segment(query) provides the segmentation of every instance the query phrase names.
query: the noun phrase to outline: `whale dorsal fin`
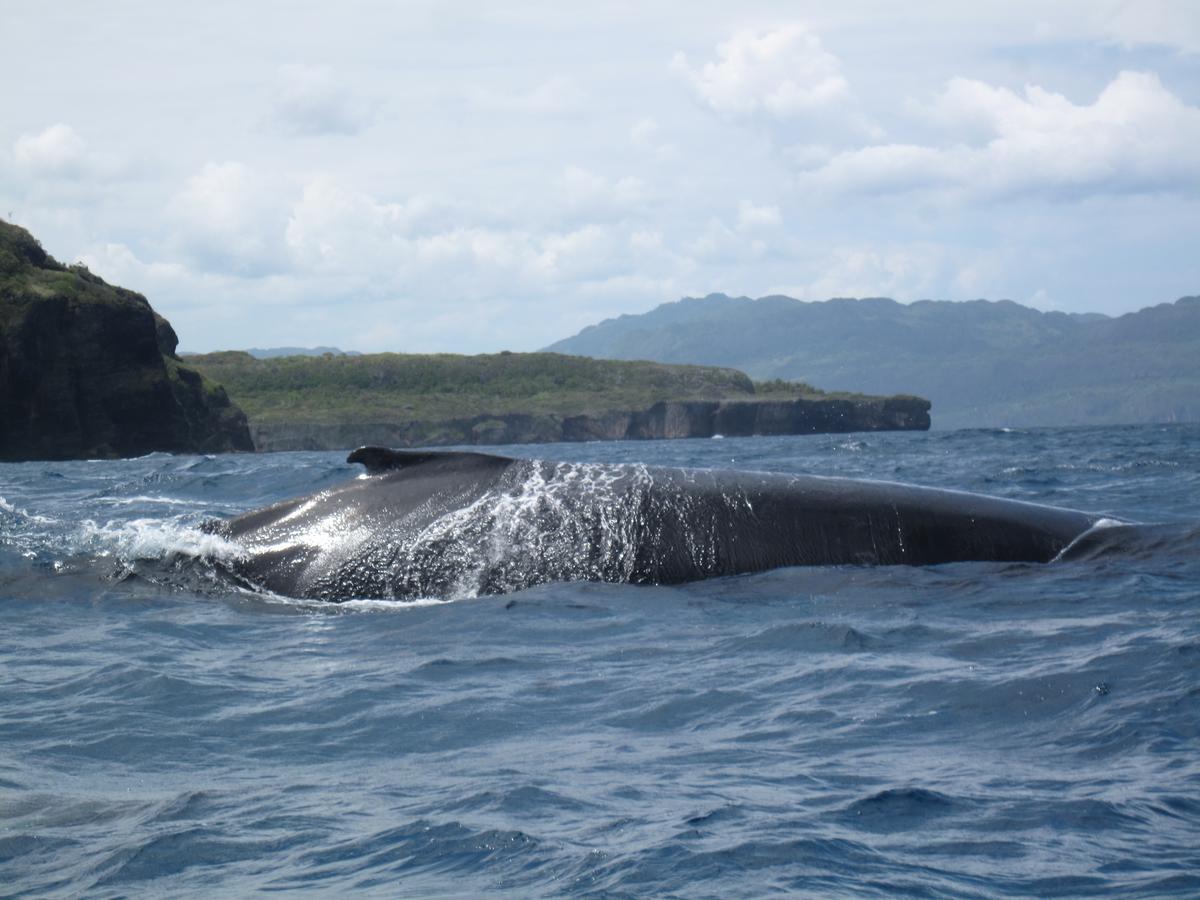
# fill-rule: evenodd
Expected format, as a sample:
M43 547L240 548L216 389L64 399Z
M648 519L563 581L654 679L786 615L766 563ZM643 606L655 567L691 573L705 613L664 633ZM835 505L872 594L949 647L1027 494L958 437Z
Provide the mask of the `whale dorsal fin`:
M509 462L507 458L485 454L451 451L397 450L376 446L363 446L350 453L347 458L347 463L362 463L366 468L368 474L375 474L402 469L430 462L472 459Z

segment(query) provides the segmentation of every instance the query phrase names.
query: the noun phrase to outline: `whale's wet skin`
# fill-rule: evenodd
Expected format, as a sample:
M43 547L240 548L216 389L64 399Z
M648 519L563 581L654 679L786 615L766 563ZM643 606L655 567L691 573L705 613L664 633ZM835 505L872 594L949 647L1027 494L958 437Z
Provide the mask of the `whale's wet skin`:
M357 480L208 526L209 530L235 543L242 551L233 568L250 585L286 596L321 600L447 598L503 593L545 583L579 581L663 585L799 565L923 565L962 561L1049 562L1097 523L1097 517L1080 512L951 491L888 483L769 473L540 461L474 453L393 451L364 447L349 456L369 469Z

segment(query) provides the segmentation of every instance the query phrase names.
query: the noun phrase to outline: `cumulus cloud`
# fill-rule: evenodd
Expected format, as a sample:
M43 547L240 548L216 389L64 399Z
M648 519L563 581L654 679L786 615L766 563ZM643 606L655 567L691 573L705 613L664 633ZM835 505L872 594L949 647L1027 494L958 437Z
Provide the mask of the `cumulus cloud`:
M200 269L211 271L227 270L254 277L277 272L284 264L282 238L287 204L279 189L262 176L240 162L207 163L202 170L188 178L168 205L174 226L173 239L183 253Z
M248 337L257 331L247 320L260 313L264 305L289 305L296 300L294 292L263 299L259 294L260 283L229 274L197 271L178 261L148 258L140 251L122 243L106 242L87 246L76 258L107 282L144 293L158 311L168 318L180 336L183 350L235 349L256 343ZM292 308L285 319L296 320L298 310Z
M741 31L717 47L717 59L694 69L682 53L676 54L672 66L685 76L700 100L717 112L729 114L764 113L779 119L829 108L848 99L850 91L838 58L824 49L816 35L800 24L788 24L760 33Z
M297 135L349 135L358 133L370 123L371 111L367 103L355 95L336 76L330 66L285 65L278 68L273 107L273 119L284 131Z
M738 229L742 231L773 228L782 225L783 221L781 213L777 206L769 205L756 205L747 201L743 201L739 204L738 219Z
M111 283L129 287L141 286L149 282L159 282L186 276L187 268L176 262L146 262L140 259L130 247L122 243L107 242L90 246L79 256L79 260L90 270Z
M539 228L487 225L466 209L452 212L424 196L388 201L325 176L315 178L289 195L286 183L258 186L255 172L241 163L212 163L190 177L171 203L173 231L146 256L121 243L94 244L82 256L84 263L107 279L144 291L170 315L191 349L237 346L238 321L264 315L263 303L290 311L271 326L278 342L318 342L311 335L338 333L359 348L397 349L462 348L466 345L446 342L452 333L473 346L485 345L504 329L534 347L565 334L557 318L572 315L563 298L587 296L629 303L629 291L667 284L674 263L660 233L641 231L622 224L584 223L576 226ZM513 331L509 319L530 304L546 304L545 314ZM362 340L348 337L353 321L364 317L385 325ZM196 311L211 308L211 321Z
M19 168L34 175L75 177L83 173L86 160L86 146L84 140L68 125L59 122L35 134L23 134L17 138L13 146L13 160Z
M1123 3L1095 9L1093 15L1101 17L1101 32L1125 45L1160 44L1180 48L1193 53L1200 52L1200 20L1193 0L1140 0L1136 3Z
M536 266L539 273L555 281L567 279L587 281L604 280L613 272L627 267L622 261L627 259L625 248L614 229L599 225L591 224L562 234L554 233L542 236L539 242Z
M725 264L761 260L770 255L787 236L782 232L783 218L779 207L774 205L759 205L743 200L738 205L736 218L732 226L719 216L710 216L705 226L686 244L686 251L691 260L713 264Z
M810 259L807 268L817 273L809 282L775 286L769 293L779 293L805 300L819 301L834 297L887 296L897 298L913 298L929 295L942 283L947 265L946 250L938 245L910 244L887 247L854 244L829 247Z
M662 140L661 135L661 129L656 119L648 115L637 120L630 128L629 135L631 144L641 150L650 152L654 158L660 161L674 160L678 156L676 148L671 142Z
M296 264L309 269L344 270L358 268L387 267L396 251L397 242L409 236L434 213L434 205L428 198L418 197L403 203L381 201L365 193L344 187L331 177L321 176L309 182L291 208L285 230L285 239L289 252Z
M631 233L629 237L630 248L637 252L641 251L652 252L660 251L664 244L664 236L660 230L648 229L641 229Z
M528 90L503 90L492 87L478 87L468 92L468 99L481 108L500 111L533 114L559 113L580 108L587 97L574 80L561 76L555 76Z
M623 229L593 221L562 229L503 228L473 223L452 224L430 200L419 197L403 202L383 202L367 194L342 187L327 177L310 182L290 210L285 233L288 250L297 269L350 280L367 277L375 282L374 290L442 294L449 290L464 296L519 290L542 289L565 280L585 281L627 271L634 263L633 244ZM620 184L577 168L563 175L584 202L605 191L621 193Z
M801 182L846 192L885 193L944 187L978 195L1001 196L1036 192L1069 197L1101 193L1130 193L1171 190L1194 191L1200 184L1200 109L1189 106L1165 88L1154 73L1121 72L1091 104L1075 104L1062 95L1032 85L1021 93L969 79L953 78L927 112L964 139L945 147L905 144L879 144L844 152L803 176Z
M573 213L595 219L608 219L625 215L637 209L646 200L646 187L641 179L631 176L611 178L578 166L568 166L562 172L558 180L560 195L566 206Z
M687 251L692 258L705 263L714 264L729 264L760 259L770 251L770 245L763 238L747 231L741 227L732 228L719 217L710 217L706 225L699 235L688 244Z

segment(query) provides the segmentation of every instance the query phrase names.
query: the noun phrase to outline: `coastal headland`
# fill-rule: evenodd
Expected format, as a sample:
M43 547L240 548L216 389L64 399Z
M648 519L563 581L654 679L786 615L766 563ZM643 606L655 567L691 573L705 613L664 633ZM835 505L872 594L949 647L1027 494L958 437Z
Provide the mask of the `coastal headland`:
M27 230L0 220L0 460L134 457L157 451L203 453L253 449L244 414L230 400L224 389L181 361L176 354L178 339L169 322L155 312L143 295L104 282L81 265L66 266L49 256Z
M472 356L394 354L299 356L258 359L247 353L233 351L187 357L187 363L223 385L247 413L255 445L258 450L335 450L370 444L398 447L672 438L929 429L929 402L919 397L829 393L799 382L755 382L742 372L728 368L594 359L550 353L503 353Z

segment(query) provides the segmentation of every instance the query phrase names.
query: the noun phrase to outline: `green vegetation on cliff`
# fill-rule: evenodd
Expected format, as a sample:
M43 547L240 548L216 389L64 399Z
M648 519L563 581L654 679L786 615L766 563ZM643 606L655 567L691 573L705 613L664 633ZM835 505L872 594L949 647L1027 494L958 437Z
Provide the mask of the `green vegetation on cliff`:
M230 403L223 390L175 358L176 334L140 294L108 284L80 265L65 266L54 260L26 230L0 220L0 459L50 459L131 456L157 451L209 452L252 448L244 414Z
M407 420L433 421L508 413L572 415L643 409L663 400L755 399L756 387L746 375L733 369L633 361L606 361L548 353L503 353L477 356L376 354L359 356L288 357L257 359L244 352L230 351L187 357L187 363L224 385L255 424L299 422L318 424L342 424ZM788 394L820 395L807 385L794 385ZM772 385L772 396L780 394L780 385Z
M928 428L928 402L920 398L876 397L823 393L806 384L776 380L758 385L735 369L634 361L608 361L549 353L504 353L477 356L437 355L296 356L259 359L243 352L230 351L188 357L188 363L227 386L232 397L247 411L256 446L260 450L314 450L348 448L364 444L420 446L693 437L727 434L794 434L833 431Z

